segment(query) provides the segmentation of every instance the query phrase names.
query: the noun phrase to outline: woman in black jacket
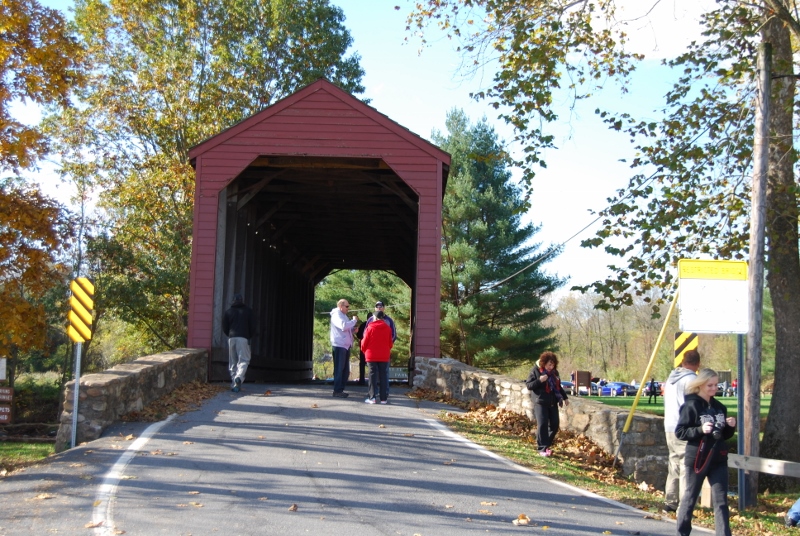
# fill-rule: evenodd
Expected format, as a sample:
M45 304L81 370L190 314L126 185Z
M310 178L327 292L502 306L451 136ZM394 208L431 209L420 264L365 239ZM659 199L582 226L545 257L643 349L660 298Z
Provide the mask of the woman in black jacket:
M677 513L677 535L688 536L691 532L691 524L694 506L700 494L703 481L706 477L710 483L715 522L715 536L731 536L727 496L728 488L727 446L725 441L733 436L736 424L735 417L727 417L727 408L714 398L719 380L718 375L715 371L706 368L699 371L696 379L690 381L686 388L685 402L680 409L679 419L675 432L676 437L687 442L684 460L686 480L686 488Z
M569 404L567 395L562 386L557 368L558 364L558 359L555 353L548 351L541 354L536 366L532 370L526 382L527 388L535 394L534 406L534 414L537 425L537 443L540 456L549 456L553 453L550 448L560 425L559 414L559 407Z

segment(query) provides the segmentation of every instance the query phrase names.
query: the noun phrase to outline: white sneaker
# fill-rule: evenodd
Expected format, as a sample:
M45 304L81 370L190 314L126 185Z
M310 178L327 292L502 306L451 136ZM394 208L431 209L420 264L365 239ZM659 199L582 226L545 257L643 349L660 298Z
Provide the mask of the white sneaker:
M379 402L381 403L379 404L384 404L384 405L388 404L388 400L383 400Z
M365 403L370 404L376 404L376 400L373 398L367 398L366 400L365 398Z

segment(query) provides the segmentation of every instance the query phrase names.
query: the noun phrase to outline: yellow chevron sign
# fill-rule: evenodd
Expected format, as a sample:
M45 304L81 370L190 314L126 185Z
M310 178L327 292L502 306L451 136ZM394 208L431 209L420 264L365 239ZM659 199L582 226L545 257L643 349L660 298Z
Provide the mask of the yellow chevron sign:
M72 294L70 298L70 305L71 309L68 315L69 324L67 330L67 334L73 342L81 343L91 339L92 312L94 305L94 295L95 289L93 283L88 279L83 277L79 277L71 282L70 287Z
M697 333L679 331L675 333L674 354L674 367L678 367L682 363L685 353L690 350L699 348L699 338Z

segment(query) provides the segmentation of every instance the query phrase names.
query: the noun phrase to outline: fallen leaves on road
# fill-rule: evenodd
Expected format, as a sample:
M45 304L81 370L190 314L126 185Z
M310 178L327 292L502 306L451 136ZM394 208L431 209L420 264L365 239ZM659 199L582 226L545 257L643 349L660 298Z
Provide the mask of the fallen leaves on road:
M272 395L271 390L267 390L267 392L266 390L263 396L267 397Z
M154 422L161 421L169 415L175 413L182 414L186 412L196 410L203 401L211 398L228 389L220 384L212 384L196 381L182 385L166 395L151 403L140 411L135 411L121 417L122 422Z
M99 521L97 522L90 522L85 524L84 527L87 528L97 528L102 526L104 522L103 521Z
M381 424L377 427L381 428L385 428L387 427L383 424Z
M198 491L189 491L188 494L193 495L198 495L201 493Z
M511 522L515 525L529 525L531 521L529 517L525 514L521 514Z
M298 510L298 508L297 504L292 504L288 509L288 511L293 511L293 512Z
M56 495L47 493L41 493L34 497L35 500L47 500L52 499L56 497Z
M497 502L485 501L481 501L481 503L480 504L484 506L496 506L497 504Z

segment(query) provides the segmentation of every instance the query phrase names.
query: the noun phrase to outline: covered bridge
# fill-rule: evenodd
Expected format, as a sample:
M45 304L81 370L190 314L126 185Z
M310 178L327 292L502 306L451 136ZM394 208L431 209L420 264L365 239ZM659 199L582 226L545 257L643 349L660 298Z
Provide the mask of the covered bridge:
M214 381L227 380L227 340L221 329L221 318L236 292L241 292L257 314L258 330L251 343L253 355L247 380L292 381L312 378L312 347L315 286L330 272L341 269L392 270L411 287L411 356L439 357L441 209L451 156L324 79L319 80L191 149L190 158L196 172L188 329L188 346L210 349L209 378Z

